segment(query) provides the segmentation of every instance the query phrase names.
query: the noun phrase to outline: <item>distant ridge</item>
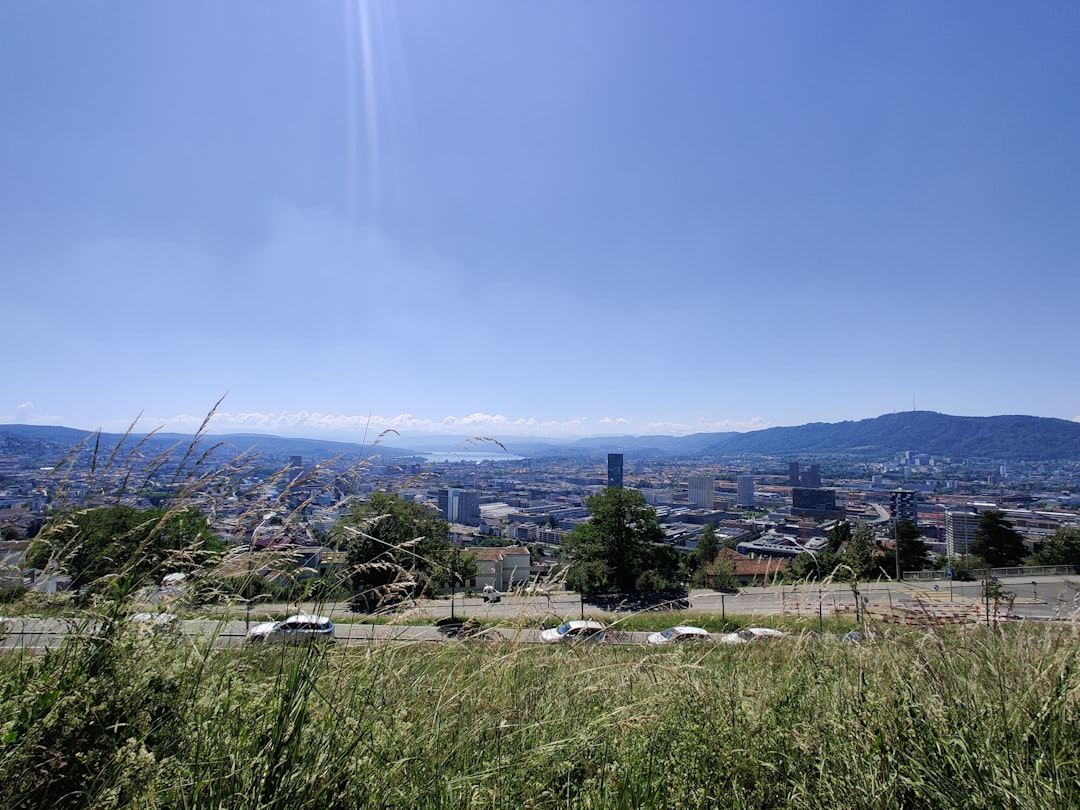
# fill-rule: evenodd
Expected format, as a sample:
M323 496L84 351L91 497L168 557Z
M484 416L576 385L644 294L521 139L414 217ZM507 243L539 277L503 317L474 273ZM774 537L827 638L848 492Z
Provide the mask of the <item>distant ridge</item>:
M724 438L703 450L707 454L749 453L767 455L820 454L840 453L873 457L893 456L908 450L948 457L1043 461L1080 461L1080 423L1061 419L1016 415L981 417L951 416L929 411L910 411L885 415L869 419L836 423L814 423L796 427L779 427L739 434L725 434Z
M595 458L607 453L623 453L630 459L660 458L694 460L717 460L736 455L783 456L844 455L875 459L888 459L908 450L938 456L1009 461L1080 461L1080 422L1051 418L1017 415L982 417L951 416L929 411L905 411L857 421L771 428L743 433L699 433L687 436L612 436L570 440L528 438L504 440L508 453L537 458ZM420 455L425 450L335 441L246 434L204 436L206 446L221 442L237 451L254 449L277 456L301 455L307 461L318 461L335 456L364 457L376 455L388 458ZM0 456L60 457L92 432L63 427L0 425ZM191 439L181 434L155 434L154 446L161 448ZM102 446L112 448L122 437L118 434L102 434ZM432 437L421 438L408 437L420 447L433 444ZM142 435L128 438L137 442Z

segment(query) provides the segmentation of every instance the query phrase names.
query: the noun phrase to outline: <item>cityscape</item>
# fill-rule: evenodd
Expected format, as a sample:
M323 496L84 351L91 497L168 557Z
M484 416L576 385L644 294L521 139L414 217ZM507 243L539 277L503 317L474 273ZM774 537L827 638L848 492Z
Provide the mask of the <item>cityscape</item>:
M463 549L474 549L482 570L465 586L507 589L544 581L558 566L565 539L591 518L585 502L610 487L635 491L655 514L667 546L684 556L692 554L706 526L723 548L740 585L780 581L797 555L821 551L838 521L868 528L886 549L900 520L912 522L926 546L928 570L967 557L977 536L980 514L999 511L1023 537L1027 553L1035 554L1058 529L1080 527L1080 463L938 457L915 449L874 461L837 454L824 458L732 457L705 462L601 452L525 457L491 441L440 454L380 453L376 446L363 458L265 457L248 469L223 465L220 479L212 475L192 502L206 504L210 528L224 544L255 554L291 549L295 569L325 577L344 567L344 551L328 541L335 525L372 492L383 491L424 507L448 523L448 538ZM0 458L0 516L5 584L47 589L64 588L64 572L36 570L26 565L25 553L37 529L60 505L101 506L118 503L145 510L182 490L178 453L162 460L140 490L123 491L134 470L119 464L106 470L75 453L63 465L59 454L50 465L23 446L21 454ZM894 571L891 565L876 572L878 577L919 577L920 571ZM529 551L529 557L508 557L510 548Z

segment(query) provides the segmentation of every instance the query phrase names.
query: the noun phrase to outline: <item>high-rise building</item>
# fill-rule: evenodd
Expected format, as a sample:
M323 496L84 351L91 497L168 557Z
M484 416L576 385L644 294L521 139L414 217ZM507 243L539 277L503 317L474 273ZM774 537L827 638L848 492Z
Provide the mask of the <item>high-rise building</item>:
M623 454L610 453L607 457L607 487L623 488Z
M737 476L737 505L741 508L753 508L755 501L754 477L750 475L745 474Z
M805 470L801 470L799 461L793 461L788 464L789 485L793 487L813 488L817 488L821 486L820 464L812 464Z
M800 463L797 461L793 461L788 464L789 485L793 487L798 487L801 485L800 474Z
M914 525L918 526L917 492L913 490L905 490L897 488L889 492L889 500L891 519L893 524L900 520L908 520Z
M966 556L977 537L979 522L979 515L974 511L945 510L945 539L946 555L952 557Z
M450 523L456 523L466 525L479 525L481 515L479 507L479 496L477 490L447 489L440 489L437 494L437 500L439 515Z
M801 487L792 489L792 515L799 517L806 517L829 518L842 517L844 511L836 503L836 490L816 488Z
M715 480L713 476L698 475L689 477L688 484L688 499L691 504L699 508L712 509L714 505L714 496Z

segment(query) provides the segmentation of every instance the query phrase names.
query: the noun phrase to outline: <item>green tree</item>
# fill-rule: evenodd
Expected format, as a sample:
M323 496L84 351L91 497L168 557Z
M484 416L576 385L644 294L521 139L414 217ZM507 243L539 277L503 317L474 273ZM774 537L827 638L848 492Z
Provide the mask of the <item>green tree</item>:
M1072 565L1080 568L1080 528L1060 526L1044 541L1041 549L1033 555L1032 562L1037 565Z
M1009 567L1019 565L1027 554L1022 535L1014 529L1013 524L1007 520L1003 512L996 510L989 510L980 515L976 539L971 546L970 552L977 556L989 567Z
M850 540L852 535L851 526L848 521L837 521L827 535L828 542L826 548L827 551L835 554L840 552L844 545Z
M204 514L196 506L174 511L155 507L141 511L128 506L117 506L69 512L59 516L41 533L28 550L27 565L44 569L53 560L71 576L73 588L80 588L106 576L111 576L136 586L146 577L202 565L213 555L223 551L224 545L210 529Z
M874 577L878 571L880 563L873 534L866 526L859 526L852 534L851 538L847 541L842 557L843 563L849 567L857 579L865 579Z
M458 546L451 544L437 559L432 569L432 582L441 587L449 587L455 589L475 577L479 571L476 555Z
M721 556L714 559L712 564L702 569L703 578L702 586L710 585L712 588L723 591L738 591L739 583L735 575L735 562L730 556Z
M350 514L340 519L330 533L334 543L345 549L355 591L367 599L377 601L393 596L435 593L449 569L444 563L453 547L448 538L449 524L428 507L385 492L374 492L365 501L354 504Z
M664 537L654 509L646 504L644 497L636 491L609 486L604 492L588 497L585 504L590 514L590 520L573 528L563 545L567 568L567 584L576 590L593 593L630 592L673 584L665 579L677 570L677 562L671 549L660 544Z
M822 581L831 577L835 581L845 581L850 579L850 573L846 566L843 554L826 550L815 552L802 552L793 559L788 569L787 578L794 582L807 581Z
M714 525L710 521L706 525L696 541L695 554L696 569L700 570L714 562L718 551L718 545Z
M899 555L899 570L902 575L906 571L918 571L925 570L929 565L929 550L924 540L921 530L909 519L900 519L895 526L893 536L894 544L893 548L887 551L880 562L882 568L888 571L896 571L896 555Z

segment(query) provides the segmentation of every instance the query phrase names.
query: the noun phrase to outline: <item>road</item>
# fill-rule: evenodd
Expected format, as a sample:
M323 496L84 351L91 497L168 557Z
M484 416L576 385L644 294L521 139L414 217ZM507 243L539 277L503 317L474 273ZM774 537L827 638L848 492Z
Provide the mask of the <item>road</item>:
M249 618L240 610L228 619L191 619L181 622L185 637L212 639L217 647L243 644L247 627L266 618L300 612L316 612L334 619L339 640L349 643L380 641L422 642L447 640L447 633L433 626L406 622L422 622L451 616L484 620L529 619L533 624L552 624L584 615L615 622L621 613L617 608L601 609L574 593L554 592L550 594L506 595L497 603L487 603L480 598L458 595L453 599L422 600L400 607L386 624L365 623L365 614L354 612L348 603L310 604L266 604L253 607ZM756 617L765 625L769 616L790 616L821 617L856 614L856 597L850 584L838 584L820 588L815 585L752 587L735 594L723 594L710 590L693 590L670 607L690 613ZM983 621L986 611L982 582L941 582L863 583L859 586L860 607L876 617L930 616L967 621ZM1039 577L1033 579L1005 578L999 583L1003 591L1013 596L1011 606L1003 599L990 614L1035 621L1080 621L1080 580L1058 577ZM69 619L9 617L9 632L2 647L53 648L69 633L93 633L95 626ZM537 630L497 628L486 632L493 638L531 643L538 641ZM620 634L619 639L639 643L645 633ZM658 627L666 623L658 617Z

